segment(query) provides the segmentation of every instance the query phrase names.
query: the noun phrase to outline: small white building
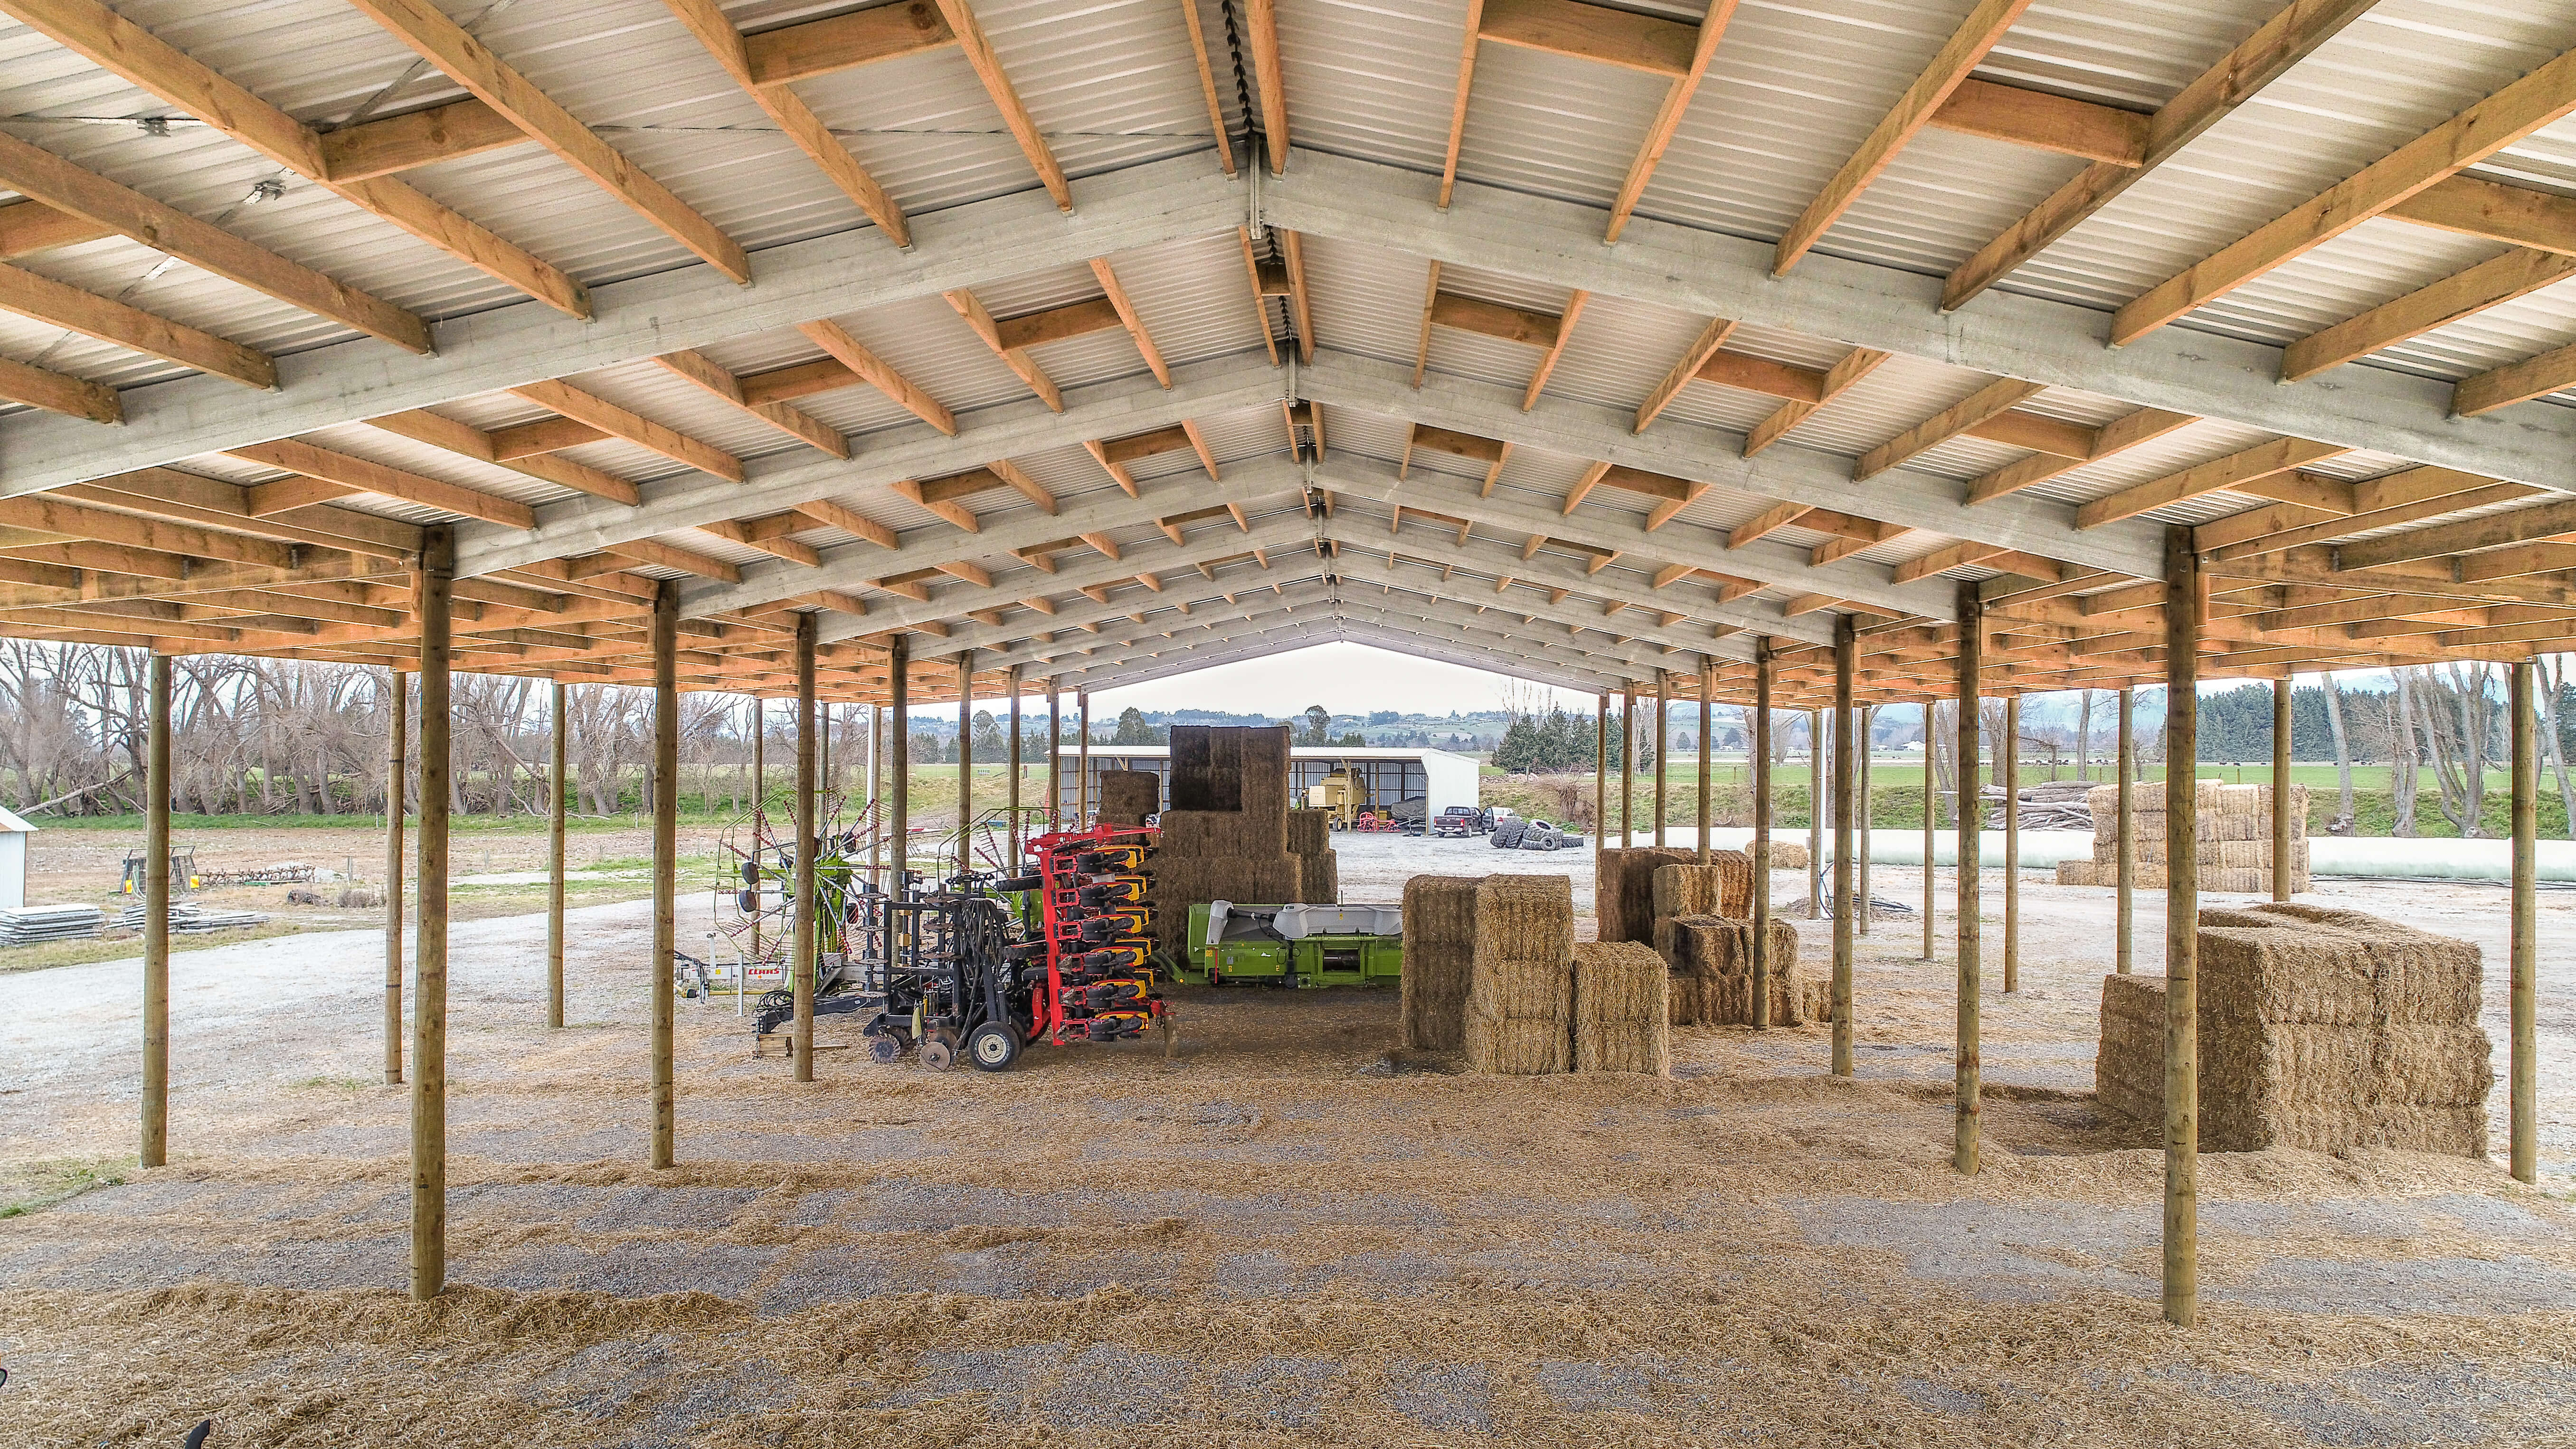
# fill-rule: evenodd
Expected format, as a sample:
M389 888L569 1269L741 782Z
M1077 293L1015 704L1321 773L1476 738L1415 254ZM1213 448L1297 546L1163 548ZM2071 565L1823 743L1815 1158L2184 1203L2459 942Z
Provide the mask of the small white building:
M22 909L25 905L29 847L36 828L5 808L0 808L0 910Z
M1366 784L1371 808L1382 811L1401 801L1424 800L1428 819L1447 807L1480 805L1479 766L1473 757L1437 749L1413 747L1294 747L1291 751L1291 804L1304 806L1308 790L1334 771L1348 769ZM1091 800L1099 800L1097 775L1104 771L1146 771L1162 779L1164 804L1169 805L1170 746L1094 745L1090 748ZM1070 775L1079 769L1080 745L1071 743L1060 748L1062 770ZM1065 798L1068 810L1076 797L1074 781L1067 781Z

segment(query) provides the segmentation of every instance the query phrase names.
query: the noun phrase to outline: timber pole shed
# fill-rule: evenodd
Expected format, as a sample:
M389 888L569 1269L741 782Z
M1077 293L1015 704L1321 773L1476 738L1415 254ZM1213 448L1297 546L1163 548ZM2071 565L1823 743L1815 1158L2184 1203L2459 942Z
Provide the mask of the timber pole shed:
M757 48L796 74L734 68L754 39L703 6L681 35L566 6L475 40L473 85L527 101L486 128L436 125L449 76L371 7L327 48L263 45L251 10L19 5L23 34L0 72L188 124L185 146L11 140L29 277L156 276L148 297L39 279L44 353L0 368L0 636L149 652L139 1157L169 1154L169 734L200 686L182 660L242 654L380 671L397 719L387 743L387 910L404 913L405 755L418 737L416 902L387 929L385 1072L414 1102L414 1290L443 1283L444 1059L452 673L546 680L555 692L546 1020L560 1021L568 686L652 692L651 1163L671 1164L679 694L799 698L799 796L829 793L820 712L867 704L881 883L913 871L909 708L960 709L959 861L970 862L974 697L1074 694L1085 769L1070 803L1048 756L1051 818L1088 824L1092 694L1334 642L1502 672L1598 700L1595 819L1608 849L1609 697L1620 698L1619 847L1636 844L1637 750L1655 749L1656 841L1667 839L1669 694L1750 708L1758 913L1767 924L1777 716L1810 716L1810 898L1833 814L1838 932L1867 926L1870 719L1877 706L1925 701L1924 731L1956 738L1957 1169L1977 1168L1981 700L2004 701L1999 753L2017 776L2019 699L2061 689L2120 693L2119 961L2133 962L2134 689L2166 687L2168 832L2189 825L2197 682L2297 676L2466 663L2511 669L2516 778L2508 1160L2526 1178L2535 1164L2534 661L2576 644L2576 322L2459 248L2564 255L2563 198L2529 181L2576 113L2576 51L2549 55L2509 6L2426 31L2359 0L2271 0L2143 33L2119 18L1986 4L1964 23L1872 32L1799 11L1652 18L1658 48L1694 62L1635 151L1603 158L1594 132L1465 125L1468 115L1568 116L1635 53L1474 6L1427 20L1289 0L1240 7L1218 46L1171 6L1099 11L1047 0L984 16L967 66L919 58L921 104L1014 120L990 164L873 176L845 145L783 136L758 168L732 162L746 94L885 127L886 70L833 48L849 16L764 21ZM2169 1032L2167 1314L2194 1315L2192 1032ZM279 256L203 180L238 171L336 209ZM2166 855L2168 1011L2190 1007L2195 894L2189 842ZM281 109L297 97L367 94L422 65L419 98L326 132ZM1534 64L1426 67L1398 93L1350 55L1470 54L1499 28ZM2290 182L2227 121L2250 106L2317 157L2381 149ZM579 117L531 78L568 53L628 80ZM2282 715L2275 714L2274 882L2297 851ZM2018 986L2018 811L2007 817L2003 985ZM1734 149L1724 117L1776 114L1778 147ZM1908 205L1904 177L1944 176L1958 205ZM1940 808L1925 761L1926 892ZM2290 103L2323 85L2335 117Z

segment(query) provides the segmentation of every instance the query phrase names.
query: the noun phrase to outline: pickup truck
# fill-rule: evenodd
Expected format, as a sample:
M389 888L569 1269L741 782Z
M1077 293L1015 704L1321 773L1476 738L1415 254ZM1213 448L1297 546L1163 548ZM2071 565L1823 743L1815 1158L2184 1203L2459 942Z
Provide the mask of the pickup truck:
M1430 833L1435 837L1448 838L1465 838L1485 833L1490 827L1485 812L1476 806L1451 806L1443 809L1433 820Z

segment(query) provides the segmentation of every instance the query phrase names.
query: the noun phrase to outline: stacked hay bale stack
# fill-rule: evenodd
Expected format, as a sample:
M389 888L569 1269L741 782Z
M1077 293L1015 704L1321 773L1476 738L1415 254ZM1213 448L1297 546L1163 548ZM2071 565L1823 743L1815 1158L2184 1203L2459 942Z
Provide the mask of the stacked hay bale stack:
M1596 941L1652 943L1655 913L1653 899L1654 873L1663 866L1696 864L1696 849L1637 847L1603 849L1599 854L1595 890Z
M2270 785L2229 786L2213 780L2196 784L2196 838L2200 888L2214 892L2259 894L2271 892L2272 793ZM2161 781L2133 784L2134 887L2163 890L2167 882L2165 789ZM2058 884L2107 886L2117 884L2117 785L2097 786L2087 796L2096 834L2092 861L2066 860L2057 866ZM2292 892L2311 889L2310 851L2305 832L2308 787L2293 784L2289 805L2294 826Z
M1670 949L1664 956L1671 972L1670 1019L1673 1025L1752 1025L1752 921L1709 915L1682 915L1658 924ZM1768 923L1768 1025L1786 1026L1830 1019L1830 979L1810 976L1799 968L1797 931L1790 922L1774 916Z
M1286 727L1174 726L1172 736L1170 805L1162 814L1154 894L1158 943L1165 950L1182 950L1190 906L1217 900L1266 905L1304 902L1301 859L1290 853L1288 795L1289 733Z
M1098 824L1141 826L1147 818L1161 809L1160 777L1151 771L1103 771L1098 776L1099 789Z
M1299 862L1300 900L1308 904L1334 904L1339 902L1337 853L1330 846L1330 811L1294 808L1288 810L1287 847Z
M1574 940L1570 877L1490 876L1479 881L1475 890L1470 987L1465 1012L1463 1042L1470 1070L1492 1074L1531 1075L1566 1072L1571 1064Z
M1577 1072L1629 1072L1668 1077L1671 1067L1669 1024L1669 972L1660 956L1637 942L1577 944L1573 948L1573 1063Z
M2483 1158L2487 1150L2490 1043L2478 1024L2482 967L2477 947L2367 915L2298 903L2265 903L2249 909L2205 909L2199 919L2198 1051L2201 1147L2218 1153L2284 1147L2331 1152L2354 1147L2379 1147ZM2162 1118L2164 979L2113 975L2105 979L2096 1094L2104 1106L2148 1121Z
M1403 933L1403 967L1400 979L1400 1034L1405 1048L1428 1051L1456 1051L1464 1045L1465 1011L1472 977L1476 923L1476 877L1415 876L1406 882L1402 899Z

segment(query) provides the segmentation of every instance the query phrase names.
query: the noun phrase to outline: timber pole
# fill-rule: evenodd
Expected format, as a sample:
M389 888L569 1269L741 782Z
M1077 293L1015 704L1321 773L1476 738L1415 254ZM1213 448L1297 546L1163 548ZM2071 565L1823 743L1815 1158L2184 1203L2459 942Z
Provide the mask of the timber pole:
M565 937L568 752L568 686L559 680L551 683L550 797L549 820L549 882L547 953L549 1029L561 1029L565 1024Z
M1668 791L1669 695L1669 675L1659 667L1656 674L1654 703L1655 707L1653 768L1654 824L1654 844L1659 850L1667 845Z
M1936 961L1936 838L1938 807L1933 761L1936 714L1934 702L1928 699L1922 704L1924 755L1921 785L1922 821L1923 962Z
M2512 742L2511 765L2512 891L2509 990L2511 1049L2509 1059L2509 1173L2526 1185L2536 1182L2536 835L2537 763L2535 664L2526 659L2512 665L2510 696Z
M446 1034L452 772L451 629L455 556L453 527L439 526L424 531L416 609L420 623L420 810L411 1099L411 1291L416 1301L433 1299L444 1287L446 1206Z
M1871 775L1871 743L1874 725L1874 706L1860 706L1853 711L1857 724L1857 772L1855 808L1857 817L1857 896L1859 904L1855 927L1858 936L1867 937L1870 933L1874 899L1871 893L1872 823Z
M1981 802L1977 778L1979 763L1979 700L1984 644L1983 600L1975 583L1961 584L1958 595L1959 627L1956 826L1957 1037L1954 1100L1954 1170L1970 1176L1978 1172L1981 1116L1981 971L1980 950Z
M909 794L910 774L909 715L909 635L898 632L889 643L890 700L887 731L887 794L889 812L888 835L891 872L886 889L892 897L903 899L909 865Z
M1851 722L1856 712L1853 699L1857 667L1856 616L1846 612L1838 614L1835 632L1835 691L1834 786L1835 852L1833 872L1834 927L1831 990L1832 1030L1832 1074L1849 1078L1853 1073L1853 1014L1852 993L1856 932L1853 890L1855 875L1855 747Z
M883 784L887 768L886 733L888 727L888 710L883 704L871 704L869 721L869 753L867 787L869 811L869 880L881 891L885 890L884 868L884 847L887 835Z
M1013 664L1008 671L1009 696L1007 741L1006 852L1002 869L1005 874L1017 873L1021 859L1022 756L1021 701L1021 665Z
M386 930L384 1025L384 1078L387 1085L403 1082L403 975L405 920L403 893L406 868L405 833L406 790L408 767L408 678L400 669L390 671L389 697L392 719L389 733L387 805Z
M2294 854L2291 805L2292 763L2291 759L2293 684L2294 675L2285 675L2273 683L2271 853L2272 899L2277 902L2289 901L2292 895Z
M764 843L767 839L765 750L766 724L766 702L755 693L750 699L753 790L753 848L747 871L747 882L753 890L754 907L750 923L750 946L752 959L759 959L763 953L761 925L765 903L762 881L765 866Z
M167 1165L169 1030L169 932L171 849L172 660L155 652L148 663L146 820L142 1005L143 1049L138 1162L145 1169Z
M2163 1308L2166 1321L2189 1328L2197 1319L2197 927L2198 863L2196 820L2197 653L2205 585L2187 526L2168 529L2166 627L2167 961L2164 1100Z
M1828 785L1828 767L1825 754L1826 711L1811 709L1808 713L1810 740L1810 804L1808 886L1808 919L1820 918L1824 905L1824 832L1826 816L1830 808Z
M2015 694L2006 699L2004 737L2000 744L2001 764L2005 780L2004 825L2004 991L2009 994L2018 992L2020 901L2020 856L2018 739L2020 731L2021 695Z
M649 632L654 682L653 787L650 805L653 858L654 924L647 983L650 994L651 1126L650 1163L658 1170L675 1164L675 1095L673 1041L675 1007L673 961L676 948L676 822L678 711L676 657L680 597L677 583L665 580L657 589Z
M1749 1019L1754 1030L1766 1029L1769 1023L1769 967L1768 938L1771 904L1770 868L1773 815L1772 780L1772 695L1774 646L1768 635L1757 637L1755 660L1755 703L1752 780L1754 832L1752 858L1752 923Z
M1077 810L1075 825L1077 830L1087 828L1092 818L1092 801L1093 781L1090 762L1091 726L1089 693L1081 689L1077 694L1078 729L1079 735L1077 769Z
M1049 745L1046 758L1048 770L1047 820L1048 831L1052 833L1061 829L1062 792L1061 772L1060 686L1050 675L1047 693L1047 709L1049 724Z
M973 835L973 750L972 721L973 701L972 670L975 651L970 647L959 654L957 662L959 727L958 736L958 873L962 875L973 869L972 843Z
M791 1041L794 1081L813 1082L813 1007L818 945L816 858L818 853L817 808L819 785L816 703L816 662L818 615L810 611L796 615L794 662L797 704L794 888L795 894L791 956L793 1021Z
M1603 692L1596 695L1597 714L1596 725L1596 772L1593 802L1593 814L1596 884L1600 879L1602 853L1607 847L1607 815L1606 811L1608 694Z
M1711 863L1711 746L1710 741L1714 660L1703 653L1699 660L1698 741L1696 808L1698 832L1698 863L1704 866Z
M1633 792L1637 735L1635 716L1635 691L1631 685L1622 691L1623 748L1621 754L1622 773L1620 797L1621 849L1631 848L1634 844L1633 815Z
M2124 688L2118 691L2120 718L2117 731L2116 857L2115 968L2117 974L2131 974L2133 967L2133 892L2136 849L2133 837L2135 753L2132 689Z

